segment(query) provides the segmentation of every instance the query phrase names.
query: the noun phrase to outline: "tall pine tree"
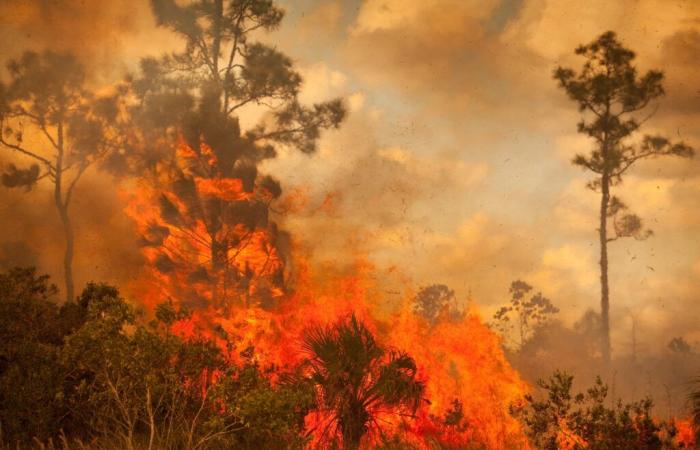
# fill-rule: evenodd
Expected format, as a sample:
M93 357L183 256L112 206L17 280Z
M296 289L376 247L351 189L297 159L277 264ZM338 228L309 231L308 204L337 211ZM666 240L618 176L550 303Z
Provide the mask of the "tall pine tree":
M609 363L611 355L610 332L610 301L608 271L608 244L620 238L631 237L643 239L651 235L651 231L644 229L641 219L636 215L629 212L626 205L611 193L611 189L622 182L623 177L636 162L644 159L669 155L690 158L694 153L693 149L682 142L674 143L661 136L645 136L638 142L630 142L633 134L637 132L645 119L640 117L652 102L664 94L662 85L663 73L654 69L640 76L634 64L635 53L624 47L613 32L608 31L589 44L578 47L575 52L586 59L578 73L572 69L559 67L554 72L554 77L570 98L578 104L581 117L577 131L593 139L594 145L590 153L576 155L572 162L595 175L588 185L590 189L600 194L599 226L601 302L601 350L604 361Z

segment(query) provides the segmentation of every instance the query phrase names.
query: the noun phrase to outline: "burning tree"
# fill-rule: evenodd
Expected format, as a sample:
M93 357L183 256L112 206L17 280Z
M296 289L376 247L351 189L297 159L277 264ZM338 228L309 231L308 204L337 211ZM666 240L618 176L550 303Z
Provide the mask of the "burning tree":
M165 279L164 287L171 297L195 302L199 299L213 300L218 307L235 300L242 305L249 305L251 294L260 299L270 299L281 294L283 261L277 248L279 241L276 227L268 218L270 204L281 192L279 185L269 177L263 177L250 187L245 186L245 181L237 177L235 167L221 162L226 156L202 142L195 150L183 143L178 151L178 159L190 168L171 172L172 179L165 188L146 191L131 211L140 221L144 251L159 275ZM180 289L185 286L191 286L187 292Z
M119 104L120 92L107 96L97 96L86 87L85 70L72 54L47 51L40 54L26 51L18 60L9 61L8 68L10 79L8 84L0 84L0 146L33 162L25 169L10 163L2 178L2 182L6 187L32 189L41 179L51 183L53 202L59 215L65 242L64 265L65 298L69 301L74 298L73 264L75 236L69 209L78 182L89 167L102 160L111 152L118 148L117 130L122 123Z
M564 372L557 371L545 380L538 380L537 385L543 392L539 398L528 394L526 408L520 412L532 444L538 449L549 450L568 449L577 450L587 448L594 449L627 448L644 449L662 449L687 448L686 443L692 441L691 437L678 436L678 428L674 421L661 421L654 417L652 400L648 398L626 403L619 399L610 398L608 387L598 376L593 385L584 392L572 393L574 377Z
M572 163L592 172L597 175L587 186L600 194L599 228L602 337L602 355L606 363L610 361L609 287L608 274L608 243L628 236L643 240L650 235L650 231L644 230L641 219L637 215L629 213L625 204L611 193L611 188L621 183L624 174L637 162L644 159L668 155L684 157L692 157L694 150L683 143L673 143L661 136L645 136L639 144L628 143L628 139L640 128L643 120L637 117L653 100L663 95L663 72L652 70L639 77L633 62L636 54L619 43L614 32L606 32L593 42L576 48L576 54L587 58L580 72L560 67L555 70L554 77L570 98L577 103L582 114L582 118L578 125L578 131L593 139L595 143L594 150L588 155L576 155ZM613 225L613 230L609 230L609 220Z
M302 80L288 57L271 47L251 40L256 30L270 30L280 25L284 12L270 0L196 1L182 6L171 0L152 0L153 10L159 24L170 29L185 40L186 46L182 52L142 61L141 74L130 83L139 102L132 112L140 127L130 151L121 156L122 161L151 168L154 175L138 194L129 211L139 224L147 257L166 286L176 289L178 299L210 298L218 307L234 303L249 305L252 299L265 302L280 294L283 284L284 259L280 249L283 239L270 217L270 205L281 193L280 185L271 177L258 175L258 163L275 156L278 146L289 146L306 153L314 153L321 130L339 126L345 113L340 99L305 107L298 102L298 95ZM249 105L265 111L256 125L245 132L240 125L239 116ZM177 151L162 155L163 142ZM157 148L159 157L154 159L148 150Z

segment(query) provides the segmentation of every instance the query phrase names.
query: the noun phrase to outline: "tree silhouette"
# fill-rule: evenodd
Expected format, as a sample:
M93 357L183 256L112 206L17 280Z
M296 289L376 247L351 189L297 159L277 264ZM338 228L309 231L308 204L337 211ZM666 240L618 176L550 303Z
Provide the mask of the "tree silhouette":
M587 186L600 194L599 228L602 337L601 341L603 360L610 362L610 333L608 265L608 243L624 237L647 238L652 232L643 229L642 221L638 216L627 211L626 205L611 193L611 188L621 183L624 175L637 162L644 159L667 155L692 157L694 150L683 143L673 143L661 136L646 136L638 143L630 143L628 139L638 130L646 118L636 117L665 92L662 87L663 73L652 69L642 76L638 75L634 62L635 53L621 45L614 32L606 32L589 44L580 46L575 53L584 57L585 61L580 71L559 67L554 72L554 77L566 92L569 98L578 104L582 117L578 125L578 131L594 140L594 149L587 155L576 155L572 163L594 173L595 177ZM613 230L609 230L608 221L612 221Z
M511 295L511 299L509 304L500 308L494 315L494 320L496 320L496 326L505 334L512 330L512 321L517 321L517 328L519 339L518 348L522 349L526 342L532 337L533 328L544 323L553 315L559 312L559 309L553 305L549 299L543 296L541 292L531 295L528 299L526 296L533 290L532 286L525 282L520 280L512 281L509 291Z
M140 129L130 150L112 161L119 166L136 166L159 171L156 177L160 212L151 227L141 230L147 246L159 253L156 266L164 274L184 273L186 281L208 283L215 304L223 305L237 299L248 305L252 294L266 299L281 288L283 263L278 250L279 234L275 224L269 218L270 205L282 192L279 183L269 176L259 176L258 163L274 157L280 146L292 147L306 153L313 153L322 129L338 127L346 112L340 99L305 107L297 101L302 80L288 57L271 47L252 41L253 32L275 29L283 19L283 11L270 0L198 0L182 6L172 0L152 0L151 4L158 23L183 38L186 44L183 51L142 61L140 75L132 80L131 86L138 100L132 114ZM258 124L244 131L237 116L251 106L264 111ZM165 142L152 136L167 136L175 128L175 140ZM259 254L257 264L245 255ZM163 153L163 148L178 149L169 155Z
M689 354L692 352L692 348L685 338L681 337L674 337L668 342L667 347L671 352L678 354Z
M455 304L456 300L454 291L447 286L442 284L434 284L421 288L416 295L414 301L414 312L425 319L432 325L436 324L441 316L456 318L461 316L461 311L457 310Z
M0 146L25 157L33 163L27 168L20 168L10 163L2 176L2 182L6 187L31 189L41 180L46 180L52 184L53 202L58 212L63 229L65 248L63 264L66 300L71 300L74 295L73 268L74 244L74 232L69 211L76 186L86 170L118 147L117 130L122 121L119 99L122 93L118 90L112 95L97 96L86 87L84 69L72 54L47 51L42 53L26 52L19 59L8 62L9 83L0 85Z
M269 114L244 134L251 145L259 146L253 154L246 154L244 162L248 164L274 156L274 144L291 145L307 153L313 152L321 130L339 125L346 113L340 99L307 106L301 105L297 96L303 80L288 57L274 48L251 40L255 32L277 29L285 14L272 0L197 0L182 6L173 0L150 0L158 24L171 30L185 41L185 49L159 58L147 58L141 61L141 73L131 82L140 104L134 111L142 125L148 125L160 132L172 125L183 125L183 120L190 129L203 121L224 121L223 117L215 115L213 110L218 109L223 116L233 118L247 106L264 107ZM207 103L207 116L192 117L192 111L199 104Z
M341 438L343 450L357 450L364 435L377 426L380 414L388 412L395 414L413 414L422 399L424 384L416 379L417 368L414 360L406 353L386 349L379 345L370 332L354 315L331 326L309 328L304 337L303 346L308 355L308 368L311 380L317 388L319 395L318 409L330 416L330 422L323 431L327 438Z
M678 448L667 438L676 432L672 422L658 421L652 412L653 402L648 398L624 404L620 399L611 399L608 386L597 376L591 387L582 392L576 393L572 392L574 377L564 372L556 371L547 380L538 380L537 387L543 391L539 397L527 394L525 408L520 413L528 435L535 448L546 450L556 450L564 448L579 450L586 448L595 449L642 449L655 450L665 448Z

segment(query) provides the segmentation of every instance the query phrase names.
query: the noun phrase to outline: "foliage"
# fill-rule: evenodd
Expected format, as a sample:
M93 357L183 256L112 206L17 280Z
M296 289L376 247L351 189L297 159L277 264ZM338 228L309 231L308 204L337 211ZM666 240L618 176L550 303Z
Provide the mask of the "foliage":
M142 62L142 77L136 79L134 85L145 106L144 113L151 117L163 117L164 105L180 104L186 107L198 102L216 104L224 116L234 117L244 107L251 104L266 106L272 111L271 121L262 121L247 134L252 144L264 140L291 145L305 152L313 152L320 130L338 125L345 113L339 99L306 107L300 105L297 98L303 79L294 69L291 59L274 48L253 40L256 31L269 31L279 27L285 12L271 0L256 0L214 1L198 0L182 6L171 0L152 0L151 5L158 24L171 30L185 40L185 49L158 59L148 58ZM259 155L269 155L272 148L267 146ZM192 99L183 102L183 97Z
M513 328L512 322L516 321L519 339L517 348L522 349L532 337L534 330L544 324L555 314L559 312L559 309L551 303L549 299L543 296L541 292L534 293L528 297L533 288L527 283L521 280L512 281L509 291L511 295L511 299L509 304L498 309L494 315L495 327L501 331L506 336Z
M55 325L58 319L58 309L52 301L57 289L48 283L48 277L36 275L34 269L14 269L0 276L0 421L4 435L12 438L27 440L34 436L47 437L57 431L61 408L54 407L60 388L60 368L57 363L61 334Z
M53 298L56 292L46 276L37 276L34 269L15 269L0 276L0 400L0 418L3 442L27 444L34 439L110 443L121 448L181 448L300 449L308 443L304 419L311 410L330 412L347 448L356 448L365 433L376 428L380 414L412 414L422 400L423 384L416 379L416 364L407 354L382 348L367 329L353 317L332 327L309 329L305 342L310 360L296 372L286 372L274 367L260 368L253 353L245 352L242 365L231 364L220 346L200 335L184 337L172 331L177 323L190 319L190 312L169 302L157 306L154 319L146 324L141 314L120 296L116 288L102 284L89 284L76 301L58 307ZM389 447L397 442L398 438L385 441Z
M354 315L329 327L312 327L305 334L303 345L308 356L307 369L309 378L318 391L317 411L328 421L319 425L323 438L331 442L340 441L343 449L351 450L359 448L363 437L369 432L379 428L378 421L382 413L413 415L423 398L424 386L417 378L417 369L414 361L408 354L398 351L385 349L377 342L371 332Z
M557 371L547 380L540 380L537 385L544 390L544 397L539 400L530 395L526 399L528 404L521 414L532 442L537 448L554 450L562 448L579 449L651 449L674 448L672 439L675 434L675 429L672 423L659 422L652 417L652 400L646 399L627 404L617 400L612 407L607 406L608 388L598 377L593 385L583 393L572 394L573 376Z
M674 143L661 136L644 136L640 142L632 143L628 141L646 119L636 116L664 93L662 85L663 73L652 69L640 77L634 64L635 53L621 45L614 32L608 31L589 44L576 48L576 54L586 59L578 73L574 69L560 67L555 70L553 75L570 99L577 103L582 116L577 130L594 141L594 148L588 155L579 154L574 157L572 163L594 173L595 177L589 182L588 187L601 194L599 237L601 254L600 264L601 276L601 342L604 361L610 361L609 297L607 244L625 236L643 240L651 235L651 230L644 230L641 218L629 212L627 206L618 198L611 194L611 188L622 182L623 176L637 161L662 156L692 157L695 151L683 142ZM613 230L609 230L608 221L612 221Z
M294 374L288 374L275 388L271 384L269 374L263 373L256 364L250 363L241 368L230 368L217 389L217 396L225 400L225 409L236 412L234 421L237 431L232 442L235 448L250 448L283 449L302 448L307 441L303 433L305 416L312 409L314 402L314 394L312 386Z
M258 164L274 157L280 147L294 148L305 153L313 153L322 130L338 127L346 113L340 99L304 107L298 100L302 79L289 58L274 48L253 40L256 34L276 28L283 18L283 11L271 0L195 1L182 5L172 0L152 0L151 5L158 24L172 31L186 42L183 50L157 58L146 58L141 63L141 71L130 83L135 100L131 113L136 126L127 152L114 155L114 167L129 167L138 173L153 172L154 194L150 200L158 209L156 219L141 230L148 252L157 253L152 264L187 298L202 298L201 292L192 293L190 287L199 284L206 286L216 306L225 306L235 303L247 305L254 301L269 305L283 287L283 249L286 237L270 218L271 203L282 194L281 187L275 178L258 174ZM259 121L246 131L242 127L238 115L251 106L264 111ZM248 256L252 253L261 255L257 262Z
M0 276L0 326L0 419L3 441L26 445L33 439L46 440L54 438L109 443L120 448L250 448L300 448L303 443L303 418L312 405L313 395L308 383L278 371L275 375L288 381L273 385L268 374L252 362L239 366L233 365L211 340L195 336L184 338L170 331L173 324L188 317L189 312L164 303L157 308L155 320L145 325L136 310L120 296L115 287L99 284L89 284L77 301L58 307L53 300L56 291L45 276L36 276L34 269L15 269Z
M2 175L2 185L11 188L23 188L29 192L42 178L52 185L51 197L60 217L65 237L66 250L64 257L65 295L68 302L73 299L72 265L74 240L69 210L76 186L84 173L90 166L103 160L118 148L120 139L118 131L123 123L120 105L122 94L119 90L106 94L98 95L88 89L84 68L72 54L47 51L40 53L26 51L19 59L8 61L9 82L5 84L0 83L0 146L19 155L33 163L24 169L11 163Z
M385 439L384 439L378 444L373 448L376 450L418 450L419 447L406 441L402 439L400 435L394 435L390 437Z

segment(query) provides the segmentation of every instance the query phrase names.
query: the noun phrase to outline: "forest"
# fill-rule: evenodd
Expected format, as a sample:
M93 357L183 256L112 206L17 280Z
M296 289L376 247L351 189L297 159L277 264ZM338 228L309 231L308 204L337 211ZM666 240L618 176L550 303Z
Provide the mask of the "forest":
M0 285L0 449L103 450L229 449L448 450L493 449L695 449L700 441L700 345L697 243L698 146L700 11L690 2L677 6L683 28L658 45L602 23L555 59L506 43L535 26L530 1L494 1L494 6L390 1L153 0L138 2L10 1L0 8L4 71L0 77ZM663 64L646 49L656 46L683 63ZM314 61L348 57L344 73ZM641 21L631 6L617 13ZM532 137L537 133L567 133L556 138ZM563 194L544 194L559 185Z

